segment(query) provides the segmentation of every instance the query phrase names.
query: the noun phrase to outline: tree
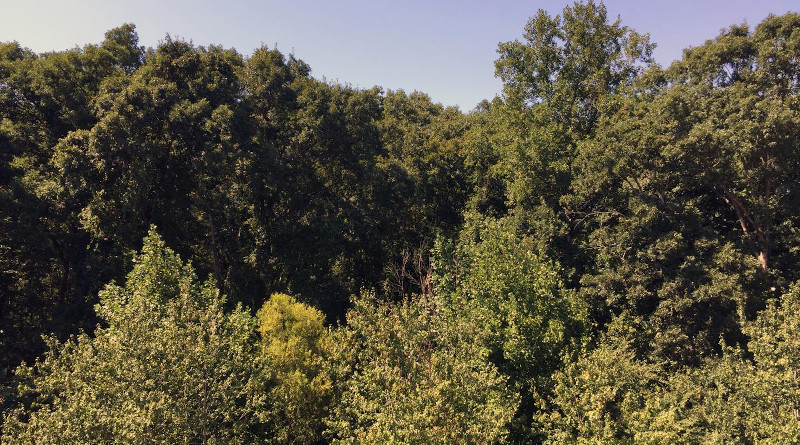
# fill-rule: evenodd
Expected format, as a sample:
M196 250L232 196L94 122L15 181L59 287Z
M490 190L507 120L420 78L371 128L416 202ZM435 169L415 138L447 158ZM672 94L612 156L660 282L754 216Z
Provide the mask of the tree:
M433 103L427 95L417 92L407 94L401 90L387 92L382 100L381 139L386 148L388 161L393 161L403 168L411 185L410 190L401 190L402 208L408 212L404 217L418 226L422 224L425 228L405 228L406 232L394 236L409 242L415 238L429 237L426 241L430 244L436 232L450 232L462 222L461 210L468 196L467 170L464 165L464 134L469 128L469 121L454 108L447 108Z
M159 225L166 239L182 254L191 258L203 272L212 272L222 292L228 288L235 255L227 249L236 247L235 231L245 218L237 207L235 183L243 173L238 169L244 156L242 146L249 131L237 74L243 63L241 56L234 51L217 47L197 48L186 42L167 39L131 77L130 82L122 88L109 90L99 101L103 104L99 122L89 130L72 133L58 143L54 162L67 201L78 205L77 214L83 230L92 236L92 242L105 258L113 258L116 265L124 264L126 252L132 250L151 224Z
M751 337L746 350L724 346L722 355L705 359L701 365L665 371L660 364L638 359L631 344L615 340L626 337L617 333L602 340L597 348L581 357L556 375L555 409L544 415L552 443L585 443L590 442L664 445L669 444L723 443L740 444L767 443L795 443L800 439L797 373L800 368L798 340L800 293L795 283L787 293L769 303L744 330ZM608 332L632 329L630 319L617 318Z
M561 198L571 220L580 222L586 251L592 252L582 279L582 292L596 310L594 316L601 325L623 311L643 320L655 337L643 344L648 351L673 363L700 365L702 357L718 353L721 335L728 345L743 344L742 323L753 317L771 295L771 287L781 288L796 278L794 242L796 232L797 142L797 94L790 79L796 77L791 30L796 27L797 16L769 17L752 34L746 26L731 27L714 40L690 50L666 72L654 70L647 73L628 97L619 99L616 113L598 121L594 137L579 144L570 194Z
M151 230L123 287L110 283L101 293L97 312L107 325L96 329L93 336L81 334L61 343L51 336L48 352L32 366L23 366L16 372L25 381L23 397L32 399L31 405L18 407L8 415L4 424L3 443L43 443L62 442L83 443L120 442L205 443L239 442L252 440L251 431L258 424L251 401L250 377L256 373L253 367L254 319L239 307L230 312L224 312L225 300L211 280L199 283L191 267L165 246L159 235Z
M499 44L495 71L504 83L503 106L492 107L487 115L496 120L489 127L488 138L497 159L492 173L502 178L508 215L513 215L522 231L535 237L540 252L561 263L569 286L577 286L585 264L584 252L578 247L581 234L577 222L569 217L568 210L560 200L569 193L574 173L573 165L579 142L591 138L600 119L613 113L617 104L616 97L628 94L635 80L652 62L652 46L647 35L643 35L621 24L621 20L610 21L604 4L590 1L576 3L563 9L562 15L553 17L541 9L526 25L523 39Z
M549 399L553 385L551 375L562 366L564 357L570 354L584 332L584 312L572 292L566 289L559 277L558 266L536 253L530 238L519 234L509 220L469 219L457 245L449 248L440 242L435 260L436 280L438 286L465 325L475 325L474 340L489 350L488 358L509 380L509 386L518 393L521 401L512 426L513 441L528 441L541 434L534 418L542 403Z
M55 146L71 132L87 130L95 124L101 96L125 83L129 75L121 65L142 57L142 50L136 46L137 37L132 24L109 31L105 43L61 52L36 54L15 43L0 44L0 195L0 327L4 344L0 351L0 377L23 360L31 360L44 349L41 334L55 334L63 339L80 327L89 328L96 322L91 309L93 300L104 281L119 276L116 268L89 247L90 239L81 229L78 213L80 205L63 192L58 171L54 164Z
M555 385L551 411L542 413L539 420L546 426L547 438L543 443L552 444L636 444L632 428L636 421L638 413L643 407L652 385L658 381L657 368L649 364L636 360L634 352L627 343L617 344L603 342L594 349L588 351L554 375Z
M740 316L751 311L757 290L763 286L752 265L730 235L731 225L722 202L718 200L695 166L686 165L693 153L674 139L685 129L679 122L662 118L682 106L681 95L665 95L660 91L624 100L615 116L600 121L594 138L581 144L574 164L575 176L571 186L572 192L561 200L569 210L569 217L580 224L583 251L587 252L580 292L589 305L592 318L601 329L616 315L630 316L642 330L631 334L637 338L629 338L641 357L651 355L655 361L699 365L702 357L719 352L720 335L730 345L742 342Z
M767 444L796 443L800 440L798 387L797 376L800 366L800 349L798 345L800 294L796 283L790 290L779 298L771 301L745 329L750 338L748 345L749 354L742 349L726 348L722 356L709 359L700 367L673 373L650 391L644 409L637 415L631 417L631 431L635 433L636 443L661 444L725 443L742 444L763 443Z
M287 128L277 147L286 180L282 184L282 201L277 209L287 212L278 223L277 232L268 243L260 244L256 252L260 262L276 264L280 269L280 279L285 282L284 289L316 303L329 317L339 318L346 312L348 296L362 288L374 288L380 280L383 270L381 239L384 229L378 191L385 178L375 166L379 156L384 153L376 124L380 114L379 89L359 91L349 87L321 82L307 75L297 77L293 87L297 97ZM273 224L273 214L256 215L258 222L266 228Z
M742 391L750 396L744 410L747 414L747 425L754 437L767 438L764 443L800 442L800 385L797 380L800 370L800 283L794 283L787 292L778 299L772 301L744 331L752 338L747 347L752 351L755 369L752 375L742 387Z
M300 444L320 443L325 426L323 420L327 416L332 395L332 382L326 370L333 345L330 333L324 326L324 315L318 310L299 302L286 294L273 294L257 313L258 329L261 335L259 346L259 358L264 361L264 366L270 370L267 391L268 410L261 411L262 419L267 425L273 443Z
M463 221L463 209L470 193L469 170L465 164L465 136L471 125L468 119L455 108L446 108L431 101L430 97L420 92L407 93L400 91L387 91L382 100L381 118L378 123L381 133L381 141L387 150L385 156L380 157L377 166L386 180L377 185L383 215L381 225L386 228L382 240L384 261L391 270L386 278L387 288L409 294L423 292L415 282L420 278L404 264L414 252L425 253L432 245L437 236L451 236L456 233ZM397 287L398 277L405 275L403 283Z
M419 296L396 305L363 298L355 300L347 318L347 326L338 331L335 338L334 367L338 395L327 423L332 443L491 443L503 438L517 402L516 397L506 389L506 380L487 360L488 350L472 340L474 325L460 323L452 317L451 310L436 295Z
M644 67L652 63L652 45L647 34L643 35L621 24L620 18L610 24L605 6L590 0L565 7L561 16L551 17L543 9L525 25L524 42L517 41L502 43L497 50L500 56L496 63L496 74L503 80L506 99L517 107L523 107L535 111L544 110L544 119L561 123L562 129L576 140L590 134L597 120L603 113L608 97L621 92L632 83Z
M138 35L135 31L135 25L129 23L113 29L105 33L105 40L101 46L112 54L117 66L122 69L128 74L131 74L142 65L144 57L144 48L137 45L139 42Z
M699 47L687 50L682 61L670 68L670 78L675 84L673 94L682 95L689 115L669 116L682 122L687 129L683 140L692 155L686 161L694 162L717 197L727 204L741 231L742 240L758 259L763 270L769 270L771 251L780 259L787 254L786 237L794 238L799 178L797 165L800 115L798 99L798 77L800 70L797 60L799 37L796 30L800 23L800 14L767 17L752 33L746 25L730 27L714 40ZM786 259L794 262L794 255Z

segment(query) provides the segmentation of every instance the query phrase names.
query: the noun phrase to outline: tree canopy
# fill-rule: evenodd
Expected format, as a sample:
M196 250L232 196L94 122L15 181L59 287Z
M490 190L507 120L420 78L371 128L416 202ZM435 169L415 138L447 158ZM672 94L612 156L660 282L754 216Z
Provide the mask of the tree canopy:
M109 30L102 43L39 55L16 42L0 43L0 435L1 443L238 443L315 444L340 443L725 444L800 443L798 384L800 365L800 14L769 16L756 26L733 24L665 68L654 64L649 36L627 26L591 0L575 2L556 15L540 11L530 18L519 40L500 43L495 68L504 92L467 113L435 103L425 93L362 88L313 78L310 66L295 56L264 46L245 56L233 49L167 37L154 48L141 47L132 23Z

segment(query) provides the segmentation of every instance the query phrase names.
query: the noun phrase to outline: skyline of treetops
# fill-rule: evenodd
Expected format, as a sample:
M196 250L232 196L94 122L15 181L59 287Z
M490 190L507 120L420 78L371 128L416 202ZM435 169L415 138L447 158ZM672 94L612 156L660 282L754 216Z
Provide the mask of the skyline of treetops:
M266 45L245 56L234 49L168 37L153 49L141 46L133 23L109 30L103 43L39 55L16 42L0 43L0 435L2 443L340 443L725 444L800 443L800 381L800 35L800 13L771 16L755 26L731 25L666 68L654 63L650 37L609 15L603 3L577 1L556 15L541 10L530 18L518 39L499 44L495 69L504 93L467 113L435 103L423 92L359 88L313 78L306 62Z

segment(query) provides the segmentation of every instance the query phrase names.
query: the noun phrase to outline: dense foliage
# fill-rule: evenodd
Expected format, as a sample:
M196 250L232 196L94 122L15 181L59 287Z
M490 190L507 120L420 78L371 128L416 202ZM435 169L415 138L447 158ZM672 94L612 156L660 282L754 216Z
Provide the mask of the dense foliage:
M588 1L568 6L556 17L541 11L529 20L521 40L499 44L496 68L505 92L466 114L434 103L423 93L357 88L316 80L305 62L264 46L248 56L216 46L203 47L168 37L155 48L140 48L133 24L110 30L101 44L39 55L14 42L0 44L0 403L3 443L497 443L588 444L800 443L800 14L770 16L754 28L734 24L664 69L653 62L650 38L609 18L604 5Z
M246 441L256 420L250 401L250 381L257 373L253 366L253 318L239 307L231 311L223 311L224 301L212 282L199 283L190 267L164 246L159 236L151 232L123 287L112 284L102 290L97 311L108 327L95 329L93 337L83 333L60 344L55 338L49 341L49 351L31 367L20 367L17 372L23 380L23 395L33 398L29 410L13 410L4 423L8 443L51 443L54 439L66 443L152 442L169 443L226 443Z

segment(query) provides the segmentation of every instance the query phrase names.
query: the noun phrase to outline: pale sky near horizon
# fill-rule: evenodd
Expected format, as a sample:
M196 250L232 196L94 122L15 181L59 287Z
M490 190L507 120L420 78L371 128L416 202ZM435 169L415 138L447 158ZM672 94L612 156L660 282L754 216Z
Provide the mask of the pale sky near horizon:
M483 99L490 99L501 92L501 82L494 77L497 43L520 38L527 19L543 8L554 15L573 2L564 0L410 0L295 0L291 1L261 0L197 1L153 0L118 1L114 0L0 0L0 41L15 41L37 52L60 50L102 41L104 32L123 23L135 23L141 45L153 47L168 34L202 45L215 44L235 48L245 56L263 44L294 55L310 64L313 76L365 88L377 85L389 89L419 90L430 95L434 101L469 111ZM621 16L622 24L651 35L651 41L658 44L654 54L657 62L664 66L681 57L683 47L699 45L717 35L722 28L745 21L753 27L770 13L777 14L800 10L800 0L684 0L666 1L607 0L605 4L611 17Z

